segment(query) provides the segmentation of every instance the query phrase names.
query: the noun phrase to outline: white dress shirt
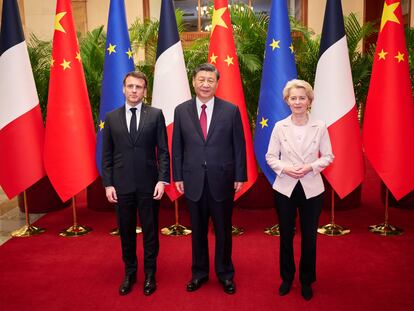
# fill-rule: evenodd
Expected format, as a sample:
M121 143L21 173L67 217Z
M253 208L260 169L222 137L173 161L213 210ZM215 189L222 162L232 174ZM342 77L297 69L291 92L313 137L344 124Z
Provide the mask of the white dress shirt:
M201 106L204 104L208 107L206 107L207 123L207 134L208 132L211 121L214 107L214 97L207 102L205 103L201 102L197 96L196 98L196 102L198 118L200 119L200 117L202 110Z
M140 120L140 115L142 104L142 102L141 102L136 106L134 107L127 104L126 102L125 104L126 110L125 108L126 116L126 121L128 129L128 132L130 132L130 124L132 116L132 111L131 113L130 108L137 108L136 113L137 129L138 131L138 128Z

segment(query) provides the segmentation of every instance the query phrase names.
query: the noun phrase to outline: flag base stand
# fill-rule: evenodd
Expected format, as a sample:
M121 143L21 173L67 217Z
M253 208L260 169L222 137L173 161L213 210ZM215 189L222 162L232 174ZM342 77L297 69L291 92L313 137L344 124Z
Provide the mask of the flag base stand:
M397 236L402 234L403 233L403 229L399 228L388 223L389 219L388 209L389 205L389 190L390 189L386 188L385 195L385 216L384 223L369 226L369 231L375 234L377 234L383 236Z
M183 236L191 234L192 230L178 223L175 224L161 229L161 234L169 236Z
M265 233L271 236L280 236L279 224L276 224L270 227L268 227L264 229L264 233Z
M403 233L403 229L396 227L387 223L381 223L383 224L373 225L369 226L369 231L375 234L378 234L384 236L395 236L400 235Z
M120 234L119 232L119 228L116 228L112 229L109 233L110 235L115 236L119 236ZM136 228L136 233L138 234L142 233L142 228L138 226Z
M23 193L23 200L25 211L25 213L26 225L25 225L19 229L12 231L11 234L12 237L29 237L31 236L40 234L45 232L46 230L42 228L37 227L30 224L30 218L28 210L27 199L27 194L25 190Z
M233 226L232 227L232 235L234 236L238 236L244 234L245 231L244 228Z
M330 223L323 226L320 226L317 231L320 234L331 236L342 236L350 233L350 229L341 226L334 223Z
M92 229L88 227L79 225L75 225L68 227L69 228L63 230L59 235L63 237L74 237L86 235L92 231Z
M331 236L341 236L351 233L350 229L341 226L336 224L335 221L335 192L333 188L332 187L331 196L331 222L323 226L318 227L317 232L324 235Z
M46 231L44 228L40 228L35 226L30 225L26 225L21 228L13 231L11 234L12 237L29 237L31 236L40 234L45 232Z

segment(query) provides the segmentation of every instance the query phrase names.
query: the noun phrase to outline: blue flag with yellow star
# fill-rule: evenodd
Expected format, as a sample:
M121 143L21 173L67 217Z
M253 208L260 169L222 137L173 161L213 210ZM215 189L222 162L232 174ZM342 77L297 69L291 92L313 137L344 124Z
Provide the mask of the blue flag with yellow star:
M266 42L260 93L254 141L254 147L256 158L263 172L270 183L273 184L276 176L273 170L267 165L265 157L268 147L271 134L276 122L287 117L291 113L288 105L284 102L282 91L287 81L296 78L297 74L293 48L291 36L289 19L286 1L272 1L270 17Z
M131 48L126 19L124 0L111 0L109 10L104 65L101 94L99 120L97 137L96 156L96 161L100 174L102 171L101 167L102 155L102 137L104 126L104 122L106 113L125 104L125 98L123 92L123 79L126 73L134 70L133 55Z

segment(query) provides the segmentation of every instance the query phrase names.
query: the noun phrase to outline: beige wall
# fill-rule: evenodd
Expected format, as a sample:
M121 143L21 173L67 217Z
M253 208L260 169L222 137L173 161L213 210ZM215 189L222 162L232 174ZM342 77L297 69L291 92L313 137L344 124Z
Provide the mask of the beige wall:
M109 5L110 1L108 0L87 0L88 30L91 30L102 25L105 25L105 30L108 19ZM139 17L142 18L143 12L142 1L136 0L125 0L125 4L127 20L127 24L130 25Z
M318 34L322 32L323 23L325 10L326 0L308 0L308 27ZM346 0L342 1L342 5L343 13L345 16L352 12L356 13L361 24L363 21L364 1L361 0L357 1L352 1Z
M152 21L154 19L159 20L161 5L161 0L150 0L150 17Z

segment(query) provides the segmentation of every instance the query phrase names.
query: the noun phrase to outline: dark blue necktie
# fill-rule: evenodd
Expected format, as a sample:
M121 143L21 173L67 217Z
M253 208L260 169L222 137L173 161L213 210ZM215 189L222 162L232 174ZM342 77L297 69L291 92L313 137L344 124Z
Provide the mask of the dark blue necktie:
M130 134L133 141L135 141L135 139L137 135L137 121L136 114L137 108L130 108L130 110L132 114L130 122Z

